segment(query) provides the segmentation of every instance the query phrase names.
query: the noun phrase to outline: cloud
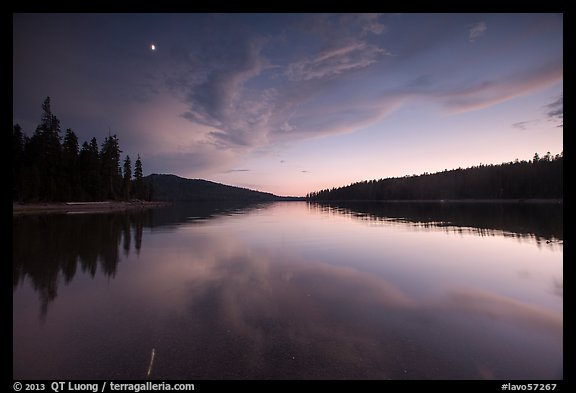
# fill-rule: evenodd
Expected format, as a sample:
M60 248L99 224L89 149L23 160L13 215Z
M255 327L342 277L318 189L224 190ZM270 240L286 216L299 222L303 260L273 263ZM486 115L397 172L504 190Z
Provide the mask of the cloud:
M512 126L514 128L522 130L525 130L527 125L530 122L524 121L520 121L522 122L513 123Z
M469 40L470 42L474 42L477 38L481 36L485 33L487 29L487 24L483 21L479 21L471 26L469 30Z
M382 54L391 55L389 52L375 45L369 44L363 41L356 41L327 49L319 53L314 57L301 60L288 65L285 72L289 79L295 81L318 79L335 76L351 70L364 68L376 62L379 55Z
M447 108L450 113L456 113L482 109L505 101L520 96L524 95L562 81L563 77L563 68L562 61L558 60L536 68L520 70L514 73L498 79L481 81L468 86L462 87L451 88L431 94L436 98Z
M316 14L308 14L303 20L300 26L307 34L311 34L326 41L336 42L344 38L352 36L359 37L365 37L371 35L380 35L386 32L387 28L385 24L380 21L385 16L380 13L359 13L337 14L324 14L318 13Z
M275 134L276 139L288 138L296 139L327 135L332 135L350 132L366 127L383 118L405 102L406 96L403 92L398 92L364 95L345 92L345 87L331 92L330 94L338 96L337 102L325 101L319 101L311 103L294 114L291 120L295 130L288 134Z
M521 130L525 130L533 124L538 122L538 120L530 120L526 121L522 121L518 122L512 124L512 127Z
M426 88L430 87L433 83L433 78L429 75L425 74L419 76L415 78L410 82L407 85L408 88L419 89Z
M252 170L248 169L229 169L231 170L227 170L222 173L232 173L245 172L249 172Z
M377 35L383 34L387 30L386 26L378 21L381 14L373 13L369 13L365 14L358 14L357 16L362 22L362 30L363 34L371 33Z
M246 40L237 40L236 46L233 51L226 54L226 61L220 63L220 53L209 54L206 60L209 65L204 81L191 87L186 99L191 108L183 116L188 119L203 124L219 127L226 121L233 117L239 108L241 94L244 83L261 72L263 68L263 61L259 54L262 45L256 40Z
M313 35L309 39L316 39L322 49L316 52L300 58L286 66L285 74L291 81L304 81L335 76L347 72L364 68L378 61L379 55L387 55L392 56L391 52L370 41L370 36L383 34L386 30L386 26L379 21L381 14L348 14L340 15L316 14L308 17L305 30Z
M349 132L368 126L381 119L405 103L417 99L429 100L439 103L452 114L481 109L526 94L562 80L563 71L561 62L555 62L533 69L528 69L497 79L487 79L466 85L461 83L452 87L437 83L428 75L422 75L401 88L393 89L375 89L370 93L351 90L339 79L334 82L333 77L365 67L377 61L377 56L386 51L361 41L350 41L325 49L312 56L289 64L284 71L287 79L271 81L265 74L271 68L262 54L262 45L246 41L237 46L245 51L243 55L238 54L220 68L207 72L207 79L198 85L190 87L191 92L186 96L188 109L182 116L192 122L211 127L212 131L207 134L208 142L220 149L233 151L240 154L280 141L288 141ZM258 89L258 83L263 83L267 88ZM527 124L516 124L518 128Z
M345 74L365 68L377 62L382 55L391 55L388 51L368 41L369 36L384 34L385 28L377 14L331 15L314 16L313 19L324 21L314 27L314 35L321 49L313 53L294 53L287 51L282 54L290 60L274 65L266 56L275 45L283 42L277 37L266 37L240 29L230 27L217 35L213 41L195 43L196 48L172 50L172 60L177 63L171 75L165 75L165 87L178 94L188 107L181 113L181 117L193 123L212 128L205 140L223 150L233 150L239 153L266 146L275 141L313 136L332 132L319 128L337 125L333 132L343 129L342 124L336 124L336 120L341 120L341 104L317 105L317 97L327 97L327 92L333 88L330 82ZM329 117L314 123L318 126L309 127L304 121L322 112ZM349 118L343 125L350 124L352 112L366 112L356 105L351 105L344 116ZM374 118L370 107L367 118ZM332 114L338 119L330 119Z
M345 14L341 16L340 20L340 24L343 25L353 26L360 30L360 35L363 36L370 34L379 35L386 32L387 28L379 19L383 16L383 14L375 13L363 13L358 14Z
M263 36L254 30L230 25L210 34L204 33L170 51L172 64L164 69L164 88L184 104L180 117L190 123L189 131L194 142L186 152L196 156L189 167L198 167L200 172L212 164L215 170L225 171L237 164L236 157L276 144L321 136L352 132L377 122L405 103L420 100L438 103L452 114L481 109L536 90L562 80L562 60L537 68L521 70L501 78L486 79L473 82L459 80L450 86L433 73L417 74L403 85L392 87L394 83L370 84L359 90L354 83L366 83L365 73L379 72L385 78L387 69L381 60L394 55L382 45L382 36L387 30L379 14L330 15L315 14L298 20L288 42L283 34ZM484 21L470 27L471 40L480 36L487 30ZM194 134L200 126L203 132ZM299 47L298 40L305 43ZM224 165L219 164L222 156ZM517 128L526 125L518 123Z
M204 53L204 67L200 70L191 70L190 75L172 76L170 82L187 79L182 100L186 103L188 109L181 113L182 117L193 123L211 127L212 131L208 134L210 142L222 149L248 149L252 147L266 145L268 141L267 136L271 127L288 130L290 125L274 123L272 117L275 112L276 89L272 88L246 87L270 67L261 52L264 41L261 37L247 36L232 37L228 45L217 45Z
M563 92L555 101L545 106L549 110L546 115L550 118L555 119L562 121L563 121Z

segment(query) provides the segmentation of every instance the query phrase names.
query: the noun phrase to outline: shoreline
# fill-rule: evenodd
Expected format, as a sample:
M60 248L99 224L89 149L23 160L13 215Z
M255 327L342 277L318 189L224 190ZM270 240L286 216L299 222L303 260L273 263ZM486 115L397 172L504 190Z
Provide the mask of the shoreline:
M132 201L106 201L84 202L49 202L23 203L13 202L13 215L58 213L73 214L102 213L117 212L127 210L141 210L168 206L172 203L163 201L146 201L134 200ZM471 204L496 204L500 203L509 204L563 204L563 199L448 199L444 200L331 200L319 201L311 200L305 201L309 203L403 203L427 203L450 204L458 203Z
M13 215L30 214L59 213L71 214L92 213L102 213L117 212L126 210L145 209L167 206L170 203L157 201L141 201L110 201L88 202L57 202L35 203L19 203L13 202Z

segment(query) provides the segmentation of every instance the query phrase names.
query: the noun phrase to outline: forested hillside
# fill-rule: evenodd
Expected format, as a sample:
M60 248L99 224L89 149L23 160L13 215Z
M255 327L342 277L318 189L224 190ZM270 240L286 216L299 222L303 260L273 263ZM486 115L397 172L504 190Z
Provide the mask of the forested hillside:
M530 161L516 161L497 165L480 165L464 169L460 168L436 173L358 182L347 186L312 192L307 195L307 199L316 201L359 200L430 200L453 199L534 199L563 198L563 153L552 156L549 152L541 158L537 153Z
M278 199L280 198L272 194L231 186L221 184L199 179L188 179L172 175L166 175L152 174L144 178L144 182L154 189L152 199L159 201L263 201L269 201Z

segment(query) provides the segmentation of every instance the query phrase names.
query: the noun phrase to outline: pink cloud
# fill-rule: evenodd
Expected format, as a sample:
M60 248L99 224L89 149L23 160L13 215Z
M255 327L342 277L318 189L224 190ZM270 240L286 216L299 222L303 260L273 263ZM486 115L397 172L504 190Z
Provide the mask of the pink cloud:
M434 99L438 101L447 108L450 113L458 113L482 109L550 86L563 80L563 66L561 62L554 62L535 69L527 69L499 79L493 80L486 80L463 88L449 89L445 91L431 94Z

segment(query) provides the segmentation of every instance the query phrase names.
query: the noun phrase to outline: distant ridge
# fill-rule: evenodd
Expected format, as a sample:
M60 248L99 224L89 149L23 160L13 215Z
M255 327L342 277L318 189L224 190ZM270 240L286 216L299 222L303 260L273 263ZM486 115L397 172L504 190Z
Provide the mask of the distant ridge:
M262 192L239 187L231 186L200 179L189 179L170 174L151 174L143 178L144 182L152 186L152 200L161 201L244 201L248 202L273 201L283 199L271 193Z

